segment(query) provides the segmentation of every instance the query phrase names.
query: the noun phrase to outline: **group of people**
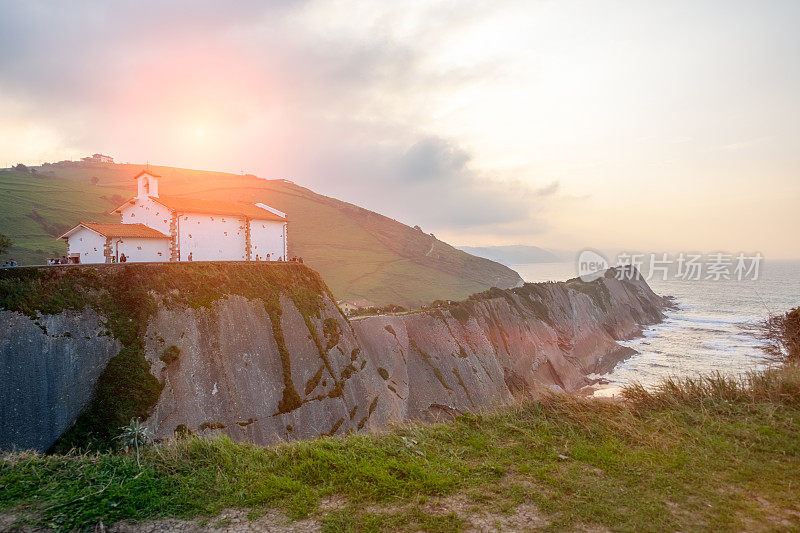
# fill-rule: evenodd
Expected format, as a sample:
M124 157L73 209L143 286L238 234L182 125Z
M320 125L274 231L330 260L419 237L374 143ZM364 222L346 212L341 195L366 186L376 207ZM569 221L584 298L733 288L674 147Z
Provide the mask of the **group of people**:
M50 258L46 261L48 265L63 265L70 264L70 261L65 255L60 258ZM111 257L111 262L114 263L118 262L121 263L126 263L128 259L124 253L120 255L118 259L114 256ZM2 266L5 268L18 266L18 263L13 259L9 259ZM292 257L287 260L290 262L297 262L302 263L304 262L302 257ZM192 253L188 254L187 261L193 261ZM269 253L267 254L266 261L273 261ZM257 261L262 260L259 256L255 256ZM282 262L284 258L281 257L276 260Z
M267 254L265 258L258 255L254 256L256 261L272 261L283 262L284 260L282 256L275 259L270 255L272 254ZM303 263L302 257L292 257L286 260L292 262L296 262ZM188 260L191 261L191 253Z
M3 268L6 268L19 266L16 260L12 259L8 260L7 259L3 265Z

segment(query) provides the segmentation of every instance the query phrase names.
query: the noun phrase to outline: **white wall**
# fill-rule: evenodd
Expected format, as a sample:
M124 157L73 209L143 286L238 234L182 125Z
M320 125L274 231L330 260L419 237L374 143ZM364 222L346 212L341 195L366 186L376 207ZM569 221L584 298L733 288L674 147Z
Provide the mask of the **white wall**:
M190 252L194 261L228 260L239 261L246 260L246 238L244 217L224 215L180 214L177 227L180 261L187 261ZM275 221L251 220L251 260L256 260L256 255L263 261L269 253L272 259L285 258L285 223ZM121 223L141 223L169 236L172 212L148 197L137 199L135 204L124 207L121 211ZM141 260L156 261L161 259L148 258ZM169 261L169 255L165 254L163 260Z
M162 233L169 236L170 221L172 216L171 211L165 207L157 203L150 198L146 197L136 199L134 205L128 205L121 210L122 215L121 220L122 223L141 223Z
M267 260L267 254L270 254L270 260L285 259L284 254L284 222L259 220L251 220L251 260L258 260L263 261Z
M246 250L245 219L233 216L219 215L180 214L178 225L180 260L187 261L191 252L193 261L204 261L221 260L242 261L246 260Z
M116 253L118 249L119 256L125 254L128 262L165 262L170 260L169 239L135 238L125 237L123 238L112 238L112 252ZM119 241L118 248L116 242Z
M81 227L68 237L69 255L80 253L80 263L105 263L104 249L106 237L86 228Z

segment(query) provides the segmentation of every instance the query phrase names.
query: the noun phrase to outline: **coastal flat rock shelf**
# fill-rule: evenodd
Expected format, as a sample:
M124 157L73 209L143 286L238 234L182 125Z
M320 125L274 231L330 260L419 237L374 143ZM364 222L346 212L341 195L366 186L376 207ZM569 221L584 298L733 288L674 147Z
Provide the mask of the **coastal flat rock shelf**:
M436 419L507 401L538 387L574 390L590 383L587 374L607 371L632 352L615 342L640 334L642 326L660 321L667 301L653 293L636 272L621 281L610 275L588 284L576 279L561 283L529 284L510 290L493 289L449 306L397 316L375 316L348 321L316 272L301 264L214 263L88 266L59 269L17 269L1 272L0 355L4 376L0 390L0 405L5 406L0 419L0 448L61 448L93 442L106 444L131 417L141 417L158 438L170 438L176 431L207 435L223 433L236 440L267 444L277 441L370 430L384 426L389 420ZM30 427L29 420L41 421L40 427ZM21 334L32 342L13 341ZM62 361L61 367L47 363L55 359Z

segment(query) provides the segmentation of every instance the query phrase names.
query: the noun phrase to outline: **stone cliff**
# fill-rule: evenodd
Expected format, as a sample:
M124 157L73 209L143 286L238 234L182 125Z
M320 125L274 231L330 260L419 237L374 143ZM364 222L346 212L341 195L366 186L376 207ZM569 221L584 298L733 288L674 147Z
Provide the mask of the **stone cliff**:
M77 416L91 401L94 385L111 358L119 353L120 343L112 337L103 335L104 329L99 316L93 309L80 311L68 310L61 313L31 318L15 312L0 310L0 450L12 447L43 450L49 448L74 422Z
M463 411L504 401L516 394L524 394L541 387L575 390L591 383L587 375L609 372L617 362L635 352L615 342L640 335L642 326L659 322L667 301L653 293L637 272L623 280L616 280L611 270L608 276L587 284L577 279L562 283L527 284L521 288L509 290L494 289L443 309L400 316L370 317L353 321L354 330L364 352L387 383L381 399L391 406L390 417L399 419L435 417L443 412Z
M653 293L635 271L618 280L611 271L598 281L531 284L512 290L493 289L464 301L405 315L369 317L348 321L315 271L296 264L198 263L23 269L0 272L0 443L0 448L27 447L45 450L60 438L56 447L106 443L132 417L142 418L159 439L186 431L208 436L221 432L235 439L263 443L375 429L392 420L441 417L496 404L543 387L574 390L589 383L588 374L605 372L632 352L615 341L638 335L642 326L660 321L666 301Z

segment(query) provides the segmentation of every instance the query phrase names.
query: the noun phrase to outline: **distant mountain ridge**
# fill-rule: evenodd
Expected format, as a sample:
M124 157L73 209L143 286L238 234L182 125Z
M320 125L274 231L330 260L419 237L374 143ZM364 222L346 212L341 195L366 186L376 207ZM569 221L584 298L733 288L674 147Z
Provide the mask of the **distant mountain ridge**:
M509 288L523 284L520 276L508 267L460 250L425 233L382 215L343 201L321 195L284 179L267 180L254 176L149 165L149 170L161 176L160 191L163 195L253 203L262 202L287 213L289 218L289 251L291 256L299 256L320 273L337 298L345 300L366 299L380 305L392 303L409 306L440 299L460 299L492 287ZM63 255L65 248L53 238L80 221L113 222L119 219L107 213L135 194L133 178L145 165L84 162L60 162L22 170L0 170L0 202L5 208L0 215L0 231L13 239L14 245L7 255L27 264L45 262L47 257Z
M498 246L476 247L462 246L457 248L472 255L492 260L498 262L507 266L531 263L538 263L561 262L565 258L558 252L534 246L520 245L508 245L506 246Z

